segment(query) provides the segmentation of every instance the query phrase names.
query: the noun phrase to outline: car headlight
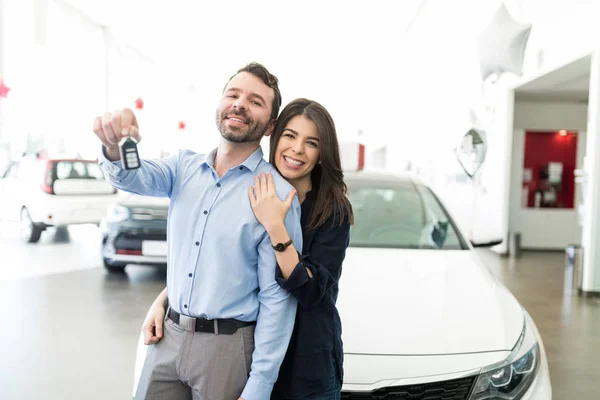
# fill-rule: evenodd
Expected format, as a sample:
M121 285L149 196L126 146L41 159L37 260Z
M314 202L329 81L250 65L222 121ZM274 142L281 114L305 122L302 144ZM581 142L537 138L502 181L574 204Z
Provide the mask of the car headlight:
M129 218L130 212L129 208L119 205L114 205L109 207L107 211L107 218L106 216L107 221L112 223L125 221Z
M503 362L499 364L491 366L483 370L479 376L473 390L470 400L516 400L521 399L524 394L530 387L537 373L540 362L540 350L530 317L524 311L525 317L525 322L522 333L515 347L508 358Z

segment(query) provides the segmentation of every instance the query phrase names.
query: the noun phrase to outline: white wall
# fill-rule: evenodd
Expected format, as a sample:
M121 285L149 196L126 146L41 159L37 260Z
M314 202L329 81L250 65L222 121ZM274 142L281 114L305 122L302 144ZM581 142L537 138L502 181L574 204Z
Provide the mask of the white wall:
M587 121L587 105L575 103L516 101L514 112L514 130L512 144L512 148L509 231L521 233L521 244L524 249L564 249L569 243L581 245L581 228L578 222L577 209L529 209L521 207L521 188L524 153L524 131L529 130L553 130L566 129L578 131L577 162L576 168L582 167L585 152ZM576 187L575 205L581 201L580 189Z
M516 101L514 112L514 129L539 130L554 130L562 129L583 130L587 130L587 104L568 102L545 102L523 101Z
M475 236L479 236L500 231L504 237L515 227L529 226L536 221L546 224L565 224L564 237L542 238L545 242L562 249L567 241L579 242L580 231L575 210L569 215L552 214L548 215L533 215L533 220L526 218L530 215L511 215L513 199L511 189L512 182L520 182L522 176L513 174L513 165L522 165L522 154L512 152L514 144L522 151L522 138L514 138L515 129L554 129L561 128L587 131L587 111L585 105L570 103L565 104L555 103L539 104L519 103L513 112L514 103L511 99L515 93L510 89L521 79L526 80L544 71L563 64L600 46L600 26L597 22L597 17L600 13L600 1L576 0L504 0L516 18L533 22L533 27L525 56L524 75L520 78L508 73L502 77L490 92L495 108L494 120L487 128L490 148L486 162L480 178L479 191L467 201L467 191L445 191L447 200L466 210L462 213L467 226L471 226ZM481 85L477 74L462 82L464 91ZM463 4L469 3L469 9L482 9L484 1L462 0ZM507 242L496 248L499 253L507 252ZM501 1L490 1L485 4L493 9ZM536 247L540 245L525 238L525 245ZM584 151L581 147L577 152L580 166ZM482 12L479 16L486 21L491 14ZM526 231L526 237L535 238ZM447 108L453 107L450 100ZM470 63L465 56L465 64ZM474 213L469 209L475 207Z
M594 0L511 0L510 3L514 3L513 11L520 17L534 23L527 48L524 67L525 75L532 75L541 70L545 70L592 51L596 47L600 46L600 24L598 24L598 15L600 15L600 1Z
M461 223L475 237L498 235L506 237L520 216L511 215L511 185L513 181L520 182L521 176L515 177L512 170L513 160L518 165L522 165L522 155L512 153L513 145L518 143L522 152L522 139L513 137L516 129L554 129L561 128L585 131L587 118L585 105L552 103L542 105L519 103L513 114L514 103L512 87L520 78L508 73L483 97L476 50L470 43L489 20L500 1L459 0L461 8L470 10L469 13L454 13L452 20L443 17L456 10L457 2L436 2L436 11L411 30L415 46L429 51L419 53L418 62L410 63L413 69L406 72L412 81L419 82L423 89L421 94L410 93L411 105L402 110L406 115L419 115L419 123L409 128L413 135L395 142L390 134L388 169L399 170L410 160L422 171L428 182L434 185ZM504 0L517 19L532 21L533 27L525 56L524 80L600 46L600 24L596 23L600 11L600 1L580 0ZM489 141L489 151L477 187L473 189L470 181L451 181L452 174L461 174L451 151L468 125L460 123L461 108L466 113L470 106L483 106L483 101L492 101L495 107L494 121L486 127ZM568 240L577 241L578 228L571 224L561 239L547 241L559 247ZM443 28L452 23L453 28L448 27L446 35L431 35ZM535 217L527 226L534 222L552 223L553 218L541 219ZM502 253L507 250L506 242L495 249ZM570 216L564 217L575 225L578 219ZM440 60L455 60L440 67ZM426 82L421 76L428 74ZM429 71L432 65L436 71Z
M492 179L483 175L482 186L504 185L500 188L500 198L506 198L503 208L501 200L492 198L494 213L501 216L502 222L499 225L505 234L518 229L524 231L523 244L537 249L543 241L559 248L567 241L580 242L580 228L572 224L576 224L577 218L574 211L566 215L557 214L543 215L523 215L520 209L520 189L515 194L512 188L513 182L521 183L523 152L522 132L526 129L554 129L561 127L585 132L587 129L587 108L580 104L547 103L543 105L528 102L515 103L514 115L510 111L510 102L506 103L505 98L500 96L494 103L497 108L494 126L489 129L505 138L498 139L509 146L490 150L496 157L495 161L500 165L490 166L500 173ZM600 1L587 0L556 0L549 2L545 0L506 0L506 4L517 19L531 21L533 26L525 54L524 75L519 78L508 73L498 84L497 92L505 91L510 98L514 92L510 88L521 79L526 80L600 47L600 25L597 23L597 16L600 12ZM545 226L567 222L563 237L540 237L535 243L535 232L530 232L527 227L531 227L533 223L542 222ZM507 251L506 243L496 249L503 253ZM578 151L578 161L581 162L583 151ZM509 106L508 112L498 108ZM481 224L483 221L479 220L476 223Z

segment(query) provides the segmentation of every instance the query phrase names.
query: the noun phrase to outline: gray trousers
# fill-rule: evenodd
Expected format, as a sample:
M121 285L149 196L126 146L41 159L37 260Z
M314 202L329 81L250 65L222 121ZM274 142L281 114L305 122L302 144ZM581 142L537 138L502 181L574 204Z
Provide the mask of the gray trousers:
M134 399L163 400L237 400L240 396L249 376L254 346L254 325L241 328L231 335L185 331L167 318L164 322L163 337L158 343L149 346Z

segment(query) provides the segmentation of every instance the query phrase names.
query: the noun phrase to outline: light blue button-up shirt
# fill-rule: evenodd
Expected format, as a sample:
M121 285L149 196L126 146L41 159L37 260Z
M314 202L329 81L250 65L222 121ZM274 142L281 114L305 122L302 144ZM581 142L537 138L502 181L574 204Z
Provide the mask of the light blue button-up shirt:
M168 242L167 290L171 308L182 314L210 319L233 318L244 321L257 321L255 332L255 347L249 379L241 396L247 400L262 400L269 399L290 339L295 319L296 300L275 281L276 258L267 232L254 216L248 197L248 188L254 184L254 177L262 172L273 174L278 197L284 199L293 187L278 174L274 167L263 159L263 153L260 146L247 160L226 172L220 179L214 168L215 150L205 157L185 149L170 157L156 160L144 160L138 170L122 170L120 161L110 162L103 153L99 163L107 179L118 189L142 195L170 198L167 234ZM300 221L300 206L296 196L285 221L286 228L297 250L302 251L302 235Z

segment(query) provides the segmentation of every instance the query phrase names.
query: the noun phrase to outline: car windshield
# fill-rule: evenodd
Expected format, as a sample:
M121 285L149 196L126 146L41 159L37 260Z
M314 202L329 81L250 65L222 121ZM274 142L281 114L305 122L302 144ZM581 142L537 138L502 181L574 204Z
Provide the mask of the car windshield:
M103 174L97 163L88 161L58 161L56 164L56 179L62 180L65 179L94 179L103 180L104 178Z
M348 182L348 188L349 198L353 208L355 221L351 229L350 246L355 247L456 250L464 250L468 248L453 222L431 190L422 185L409 182L384 183L368 182Z

